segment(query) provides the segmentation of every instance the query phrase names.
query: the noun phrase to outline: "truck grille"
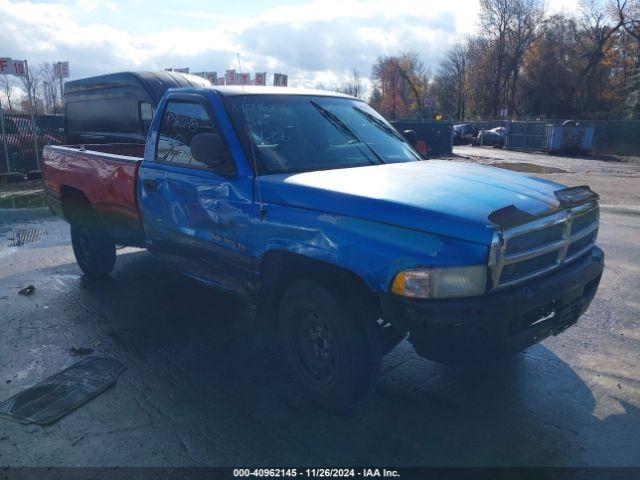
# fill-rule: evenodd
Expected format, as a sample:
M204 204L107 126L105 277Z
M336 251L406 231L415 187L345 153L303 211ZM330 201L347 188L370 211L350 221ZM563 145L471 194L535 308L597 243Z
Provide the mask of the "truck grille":
M489 265L491 269L492 285L494 289L513 285L548 272L585 254L592 248L596 240L599 221L599 213L597 203L593 202L568 209L544 218L497 233L492 244Z

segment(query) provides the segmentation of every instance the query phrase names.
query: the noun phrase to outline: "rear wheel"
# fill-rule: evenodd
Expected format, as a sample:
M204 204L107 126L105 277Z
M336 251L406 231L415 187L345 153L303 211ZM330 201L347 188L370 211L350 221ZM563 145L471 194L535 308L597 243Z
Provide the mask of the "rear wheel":
M85 219L71 224L71 234L73 250L78 264L83 272L90 277L101 277L110 274L114 269L116 257L116 252L115 243L107 232L96 222L91 222Z
M368 309L358 309L355 301L345 297L339 292L310 279L300 279L292 282L282 296L279 311L280 332L287 360L298 382L309 397L317 403L329 409L344 410L353 406L365 397L375 383L381 358L376 349L371 344L366 319L361 316Z

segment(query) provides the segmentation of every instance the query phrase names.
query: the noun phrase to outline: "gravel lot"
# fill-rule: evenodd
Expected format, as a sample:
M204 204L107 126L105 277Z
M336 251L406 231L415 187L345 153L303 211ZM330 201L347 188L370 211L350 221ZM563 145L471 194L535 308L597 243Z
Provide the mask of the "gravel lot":
M511 151L486 147L456 146L453 151L456 156L451 158L457 161L468 161L507 168L527 173L571 186L584 185L590 185L594 191L598 192L601 198L601 203L607 205L620 205L640 207L640 157L614 157L608 160L588 157L570 157L547 155L543 153Z

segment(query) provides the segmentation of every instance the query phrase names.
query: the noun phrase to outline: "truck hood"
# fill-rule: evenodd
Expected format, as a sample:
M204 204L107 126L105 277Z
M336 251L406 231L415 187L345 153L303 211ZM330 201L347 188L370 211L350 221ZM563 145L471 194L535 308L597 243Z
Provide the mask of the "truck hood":
M474 242L488 244L491 240L495 227L488 219L489 214L499 209L513 205L518 209L536 216L542 216L558 208L559 202L554 192L564 187L556 183L506 170L469 163L431 160L280 175L260 176L260 184L263 201L384 223Z

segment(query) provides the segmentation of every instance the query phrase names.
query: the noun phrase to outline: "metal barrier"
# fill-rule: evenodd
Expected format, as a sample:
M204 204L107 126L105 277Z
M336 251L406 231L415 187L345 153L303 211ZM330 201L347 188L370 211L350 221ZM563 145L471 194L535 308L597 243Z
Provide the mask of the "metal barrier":
M62 115L43 115L31 117L27 114L5 114L0 114L0 175L26 175L40 172L39 159L46 144L64 144L64 124Z
M595 127L592 149L593 154L640 155L640 121L636 120L576 120L579 125L586 127ZM508 135L505 141L505 147L511 149L537 150L548 151L548 135L549 127L562 125L565 119L548 119L550 120L486 121L472 121L459 123L473 123L480 129L490 129L500 125L508 128Z
M589 121L584 123L595 127L595 131L593 143L593 152L597 154L640 155L640 120L601 120L597 121Z
M396 129L401 132L405 130L415 130L418 141L424 141L426 144L426 153L431 156L448 155L452 154L452 122L448 121L424 121L412 119L413 120L400 120L391 122Z
M508 135L505 142L505 147L509 149L522 149L545 150L547 143L547 132L546 127L549 122L541 121L512 121L508 123Z

